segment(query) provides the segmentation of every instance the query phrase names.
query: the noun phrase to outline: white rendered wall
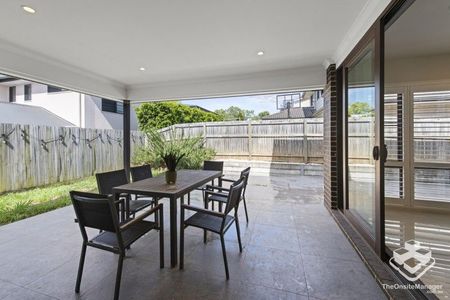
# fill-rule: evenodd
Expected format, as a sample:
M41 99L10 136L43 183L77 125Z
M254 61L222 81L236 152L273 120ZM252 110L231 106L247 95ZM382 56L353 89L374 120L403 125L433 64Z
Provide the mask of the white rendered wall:
M47 87L48 86L36 83L30 83L32 86L32 97L30 101L24 101L24 84L16 86L16 103L28 105L38 106L42 107L64 119L78 127L81 125L80 118L80 94L78 93L66 91L53 93L47 93Z
M47 93L47 86L42 84L32 83L32 97L30 101L25 101L24 96L24 85L27 83L22 83L16 86L16 103L42 107L64 119L78 127L87 128L110 129L123 129L123 115L118 113L104 112L101 109L101 98L93 96L81 94L76 92L66 91L51 93ZM0 86L0 101L9 102L9 86ZM136 115L134 109L135 105L132 105L131 118L131 130L137 130L138 126Z
M84 122L83 127L87 128L110 129L123 129L123 115L121 114L101 111L101 107L102 103L101 98L93 96L88 95L84 95L85 99L84 106L85 104L84 113L85 118ZM137 118L134 109L135 105L132 105L131 114L131 130L137 130L138 126Z
M1 85L0 86L0 102L9 102L9 87Z

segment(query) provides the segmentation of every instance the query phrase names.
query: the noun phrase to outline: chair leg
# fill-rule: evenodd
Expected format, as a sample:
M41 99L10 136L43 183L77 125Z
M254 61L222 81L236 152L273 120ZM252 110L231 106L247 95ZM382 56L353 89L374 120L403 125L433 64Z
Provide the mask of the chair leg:
M80 287L82 276L84 265L86 252L87 246L85 243L83 243L80 258L79 265L76 283L75 292L78 293L80 292Z
M247 209L245 197L243 197L244 208L246 217L247 224L249 221Z
M241 240L240 227L238 217L236 212L235 217L235 223L237 235L239 247L240 252L242 252L242 245Z
M222 212L222 202L219 202L218 205L219 212Z
M187 198L188 200L187 201L189 206L191 204L191 200L190 193L188 193Z
M119 299L120 287L122 271L124 255L122 254L119 255L119 256L117 272L116 277L115 289L114 296L114 300L118 300Z
M229 273L227 260L225 244L224 238L223 234L220 235L221 241L223 256L223 257L225 268L226 278L228 281L229 277Z

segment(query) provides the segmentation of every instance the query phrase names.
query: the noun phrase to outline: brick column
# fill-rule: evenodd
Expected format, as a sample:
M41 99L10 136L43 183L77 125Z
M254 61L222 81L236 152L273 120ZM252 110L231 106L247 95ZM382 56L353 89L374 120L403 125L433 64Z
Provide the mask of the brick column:
M326 73L327 79L324 94L323 127L324 138L323 143L324 157L323 161L324 171L324 202L325 206L331 209L338 209L338 161L338 136L342 136L338 132L338 104L337 89L336 66L333 64L327 68Z

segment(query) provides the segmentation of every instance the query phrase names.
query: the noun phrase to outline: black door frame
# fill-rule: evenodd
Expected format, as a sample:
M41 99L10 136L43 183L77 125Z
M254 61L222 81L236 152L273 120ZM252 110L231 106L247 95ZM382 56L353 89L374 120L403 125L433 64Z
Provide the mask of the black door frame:
M415 0L392 0L388 6L370 28L340 65L337 69L338 103L337 119L339 123L338 132L342 134L342 142L338 144L338 154L339 160L338 167L338 186L342 187L341 191L338 195L338 207L359 232L374 249L378 256L384 260L387 258L385 244L385 229L384 168L385 158L387 155L384 143L384 37L385 29L389 27ZM348 150L347 145L348 138L347 133L346 76L346 69L359 55L371 41L374 41L374 51L375 59L374 63L375 95L375 106L376 138L375 145L381 149L381 159L377 160L375 164L375 235L370 234L359 221L357 217L348 210L347 159Z

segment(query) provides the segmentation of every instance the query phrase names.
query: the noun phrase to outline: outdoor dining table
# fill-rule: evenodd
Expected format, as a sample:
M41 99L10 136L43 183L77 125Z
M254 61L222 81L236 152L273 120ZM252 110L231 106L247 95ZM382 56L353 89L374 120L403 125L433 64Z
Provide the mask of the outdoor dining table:
M221 176L223 172L219 171L193 170L179 170L177 173L177 177L176 184L170 185L166 183L164 174L154 177L115 187L113 190L114 198L118 202L121 194L128 194L141 195L158 198L169 198L170 202L170 248L171 266L174 267L177 265L177 253L178 249L177 242L177 199L184 199L184 195ZM130 215L129 211L125 211L127 219ZM128 202L124 208L129 209Z

